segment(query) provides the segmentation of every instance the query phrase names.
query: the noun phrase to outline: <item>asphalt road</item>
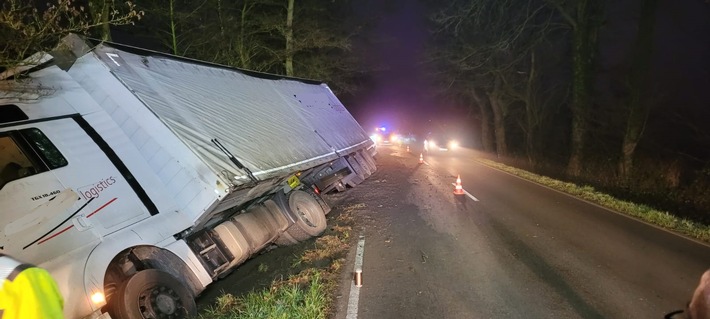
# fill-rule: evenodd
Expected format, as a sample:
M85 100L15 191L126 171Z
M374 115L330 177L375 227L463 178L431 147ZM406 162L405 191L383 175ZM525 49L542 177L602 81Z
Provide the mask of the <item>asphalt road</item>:
M348 314L351 291L350 274L346 272L335 318L385 319L390 318L662 318L665 313L683 307L689 299L703 271L710 267L710 246L683 237L480 164L470 154L425 156L426 164L418 164L418 155L393 146L380 148L378 171L361 185L344 193L344 197L368 198L366 207L359 211L357 232L364 237L363 267L363 286L358 289L357 312ZM452 185L457 175L461 176L464 189L478 200L454 198ZM349 257L351 270L355 252L354 247Z

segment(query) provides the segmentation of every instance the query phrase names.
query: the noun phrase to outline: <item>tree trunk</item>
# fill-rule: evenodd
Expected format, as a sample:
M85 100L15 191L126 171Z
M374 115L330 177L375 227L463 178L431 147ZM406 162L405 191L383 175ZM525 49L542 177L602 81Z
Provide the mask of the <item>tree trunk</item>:
M539 115L538 105L536 101L535 93L536 69L535 51L533 50L530 57L530 66L525 91L525 101L526 121L525 138L526 152L528 159L528 163L533 166L535 165L537 158L537 141L538 137Z
M505 117L504 106L502 102L501 81L500 76L496 75L493 91L488 94L494 120L494 130L497 154L499 156L507 156L508 152L506 140Z
M478 91L474 89L471 89L472 96L480 110L481 116L481 131L480 136L481 140L481 144L485 152L491 152L495 151L494 144L494 139L491 128L491 111L490 107L485 99L480 96Z
M172 54L177 55L178 55L177 40L177 36L176 32L177 24L175 19L174 0L169 0L169 10L170 28L171 44Z
M294 0L288 0L287 20L286 25L286 53L285 68L287 76L294 76L293 63L293 28Z
M109 21L109 13L110 7L109 3L105 0L103 1L103 5L101 19L101 31L102 29L101 39L105 41L111 41L111 35Z
M108 0L91 0L90 5L91 13L95 24L100 26L99 31L99 38L104 41L110 41L111 37L109 20L110 8L110 4Z
M250 69L250 57L247 52L245 44L246 40L246 23L248 7L247 5L247 1L244 1L241 11L240 20L239 38L238 39L237 47L239 58L241 68Z
M577 17L573 32L573 88L571 106L572 115L571 132L571 152L567 168L567 173L572 176L580 176L581 168L586 142L585 138L588 128L587 118L592 104L592 93L594 85L594 71L596 64L596 55L598 38L597 34L602 22L600 18L603 6L600 0L579 0L577 7Z
M637 146L642 136L643 132L650 110L650 100L642 101L643 94L647 88L647 81L652 58L654 30L656 11L658 0L644 0L642 4L641 14L638 26L637 36L632 56L633 60L629 82L630 88L629 115L622 145L621 156L619 164L619 172L622 180L627 181L631 174L633 167L633 157Z
M217 13L219 22L220 34L221 38L226 38L224 21L223 16L222 0L217 0ZM231 40L230 43L231 45Z

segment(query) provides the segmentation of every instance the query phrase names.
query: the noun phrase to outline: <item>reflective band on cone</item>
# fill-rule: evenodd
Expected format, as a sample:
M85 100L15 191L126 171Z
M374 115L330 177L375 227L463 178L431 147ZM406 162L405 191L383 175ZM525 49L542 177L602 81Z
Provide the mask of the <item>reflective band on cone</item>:
M357 269L354 274L354 283L356 287L362 287L362 271L361 269Z
M456 195L464 195L465 193L462 187L461 183L460 174L457 178L455 186L454 193Z

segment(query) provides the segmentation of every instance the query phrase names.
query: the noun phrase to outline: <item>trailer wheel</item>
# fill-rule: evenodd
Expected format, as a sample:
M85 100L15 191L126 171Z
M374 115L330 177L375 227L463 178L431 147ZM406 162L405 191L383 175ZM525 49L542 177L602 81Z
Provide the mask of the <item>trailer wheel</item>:
M285 231L288 236L299 242L321 234L327 228L327 222L324 211L320 204L312 195L300 190L294 190L289 194L288 203L288 207L294 214L297 217L296 222Z
M324 200L320 193L315 191L314 186L312 187L308 187L304 188L304 191L313 197L319 204L324 212L325 215L329 215L328 214L331 210L331 208L328 203Z
M177 279L165 272L153 269L149 269L138 272L127 279L121 286L111 300L112 318L119 319L178 318L188 318L197 315L195 300L193 296L187 288Z

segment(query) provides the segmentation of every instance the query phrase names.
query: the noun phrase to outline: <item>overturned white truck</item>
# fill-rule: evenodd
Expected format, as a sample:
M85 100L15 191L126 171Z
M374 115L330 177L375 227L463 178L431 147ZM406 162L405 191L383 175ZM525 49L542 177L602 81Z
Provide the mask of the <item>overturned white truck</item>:
M107 43L97 43L69 35L57 51L43 56L45 62L24 73L22 81L6 80L0 94L0 248L5 253L48 269L56 280L65 299L66 318L182 318L195 313L195 298L205 287L270 244L290 245L325 231L328 206L317 193L356 185L375 170L372 141L324 83L251 72Z

